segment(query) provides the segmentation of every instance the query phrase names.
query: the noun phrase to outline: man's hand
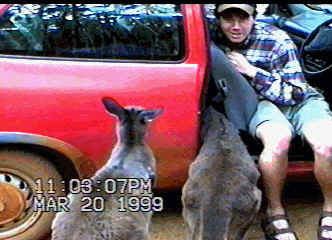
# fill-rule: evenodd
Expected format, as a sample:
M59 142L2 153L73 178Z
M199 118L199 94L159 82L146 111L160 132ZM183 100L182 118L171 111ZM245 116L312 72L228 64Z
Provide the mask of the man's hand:
M251 65L246 58L246 57L239 53L234 51L233 51L226 55L228 56L228 57L231 62L239 72L248 76L252 78L254 78L258 70L255 66Z

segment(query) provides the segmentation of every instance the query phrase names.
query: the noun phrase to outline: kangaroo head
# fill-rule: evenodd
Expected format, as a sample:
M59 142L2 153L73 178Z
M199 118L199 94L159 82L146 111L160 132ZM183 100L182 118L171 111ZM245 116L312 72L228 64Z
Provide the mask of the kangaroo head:
M111 114L119 119L120 141L131 142L135 143L135 142L143 140L148 126L148 123L152 121L164 111L160 109L145 110L139 107L123 107L113 99L109 98L104 98L102 100L106 110Z
M146 144L142 144L148 125L152 121L164 111L160 109L147 110L137 107L123 107L113 99L108 98L104 98L103 103L107 111L112 115L118 118L117 128L118 134L118 149L120 149L112 160L107 165L103 172L106 174L116 175L116 173L121 174L118 176L129 178L135 177L133 178L155 179L155 173L156 167L155 158L150 148Z

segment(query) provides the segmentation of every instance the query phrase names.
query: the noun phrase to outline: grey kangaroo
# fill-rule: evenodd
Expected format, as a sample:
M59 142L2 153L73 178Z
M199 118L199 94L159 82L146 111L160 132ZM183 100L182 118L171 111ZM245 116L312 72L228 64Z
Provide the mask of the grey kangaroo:
M240 240L245 239L245 234L259 210L261 201L261 192L256 186L258 179L260 175L244 144L232 124L226 119L224 115L210 107L204 112L203 119L202 132L203 144L196 158L190 167L189 173L189 177L182 190L183 215L185 222L187 240Z
M63 212L57 213L52 225L52 240L143 240L149 240L148 230L152 214L152 210L147 210L143 211L139 210L126 209L126 206L121 206L119 199L122 197L135 197L139 199L145 196L151 197L152 192L142 188L131 190L123 184L128 184L129 179L138 179L146 181L156 181L156 160L150 148L144 141L148 126L148 124L164 111L160 109L152 110L144 110L136 107L128 108L124 108L115 101L109 98L104 98L103 103L107 111L118 119L117 126L117 132L118 138L117 143L113 150L110 158L106 163L91 179L91 186L93 190L91 193L69 194L70 201L69 206L70 212ZM96 200L94 208L102 211L82 211L82 206L84 198L88 201L92 201ZM116 189L113 184L112 190L104 188L107 181L112 183L116 183ZM113 191L111 195L109 191Z

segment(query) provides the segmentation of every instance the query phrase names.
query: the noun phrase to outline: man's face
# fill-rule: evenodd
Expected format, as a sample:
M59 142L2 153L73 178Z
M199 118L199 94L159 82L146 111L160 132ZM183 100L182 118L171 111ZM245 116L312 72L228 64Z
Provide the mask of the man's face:
M220 19L220 25L221 29L225 35L228 39L230 41L233 43L242 43L247 37L251 31L255 21L253 17L240 9L232 8L233 9L228 9L221 13Z

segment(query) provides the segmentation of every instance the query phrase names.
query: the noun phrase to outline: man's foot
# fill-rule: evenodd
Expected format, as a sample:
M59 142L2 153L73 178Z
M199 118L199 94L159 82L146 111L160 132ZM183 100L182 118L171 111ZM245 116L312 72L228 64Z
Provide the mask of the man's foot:
M332 240L332 212L323 211L320 218L319 223L317 234L318 234L318 240Z
M288 218L286 215L276 215L274 216L268 217L262 221L262 222L261 226L264 232L266 240L298 240L298 239L294 231L291 229Z

